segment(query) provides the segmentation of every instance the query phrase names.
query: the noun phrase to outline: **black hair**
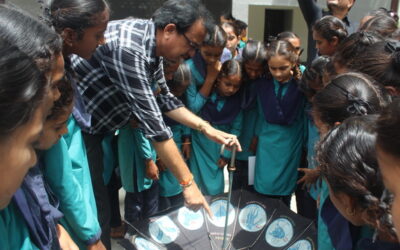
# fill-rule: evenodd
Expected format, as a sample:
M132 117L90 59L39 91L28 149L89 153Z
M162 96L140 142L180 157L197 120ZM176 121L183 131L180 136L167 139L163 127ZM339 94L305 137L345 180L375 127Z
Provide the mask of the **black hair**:
M47 118L47 120L55 120L59 117L65 113L66 109L72 105L74 98L74 91L71 82L66 78L68 77L63 77L58 83L57 81L57 86L60 92L60 96L58 100L54 102L54 106L52 107L50 115Z
M323 89L316 93L313 99L313 111L317 113L321 122L332 128L336 122L341 122L350 117L355 116L359 116L371 114L378 114L387 104L387 97L382 87L373 82L369 77L360 73L349 73L342 74L331 80L331 82Z
M154 12L152 18L155 24L156 28L161 29L165 28L166 25L171 24L175 24L178 32L182 34L186 32L197 20L202 20L208 32L210 32L215 25L212 17L208 10L199 1L195 0L169 0L164 2L162 6Z
M236 25L237 24L233 23L226 22L221 25L223 29L224 27L228 28L232 28L236 36L239 37L241 35L241 31L239 29Z
M188 83L183 87L187 88L189 85L191 81L191 72L189 66L185 63L181 63L178 68L175 72L172 80L166 82L171 91L175 91L177 88L181 88L184 84L184 83Z
M377 42L366 47L362 50L362 53L355 54L351 60L347 61L345 67L349 70L356 71L367 74L371 77L377 82L386 86L392 86L398 90L400 90L400 42L396 41L380 41L382 42Z
M244 31L242 30L246 30L248 26L245 22L237 19L234 22L235 26L236 26L240 33L240 34Z
M242 70L241 63L235 59L231 59L231 60L226 61L222 64L221 69L218 75L218 79L227 77L238 74L240 77L241 79L242 77Z
M47 81L43 74L40 72L35 63L29 56L19 50L17 47L13 46L1 37L0 40L0 139L2 140L6 139L19 127L27 123L33 116L40 103L41 103L45 94L47 85Z
M44 24L30 16L26 13L9 6L0 5L0 36L35 60L38 67L42 72L47 73L52 69L52 64L56 55L61 53L62 49L62 39L56 32Z
M375 152L376 133L375 124L377 120L377 115L369 115L361 117L353 117L346 120L340 125L331 130L322 140L319 145L317 151L317 158L320 165L321 176L328 182L330 189L333 193L343 193L351 197L356 203L356 207L365 210L368 216L368 223L376 228L381 232L391 235L394 239L396 236L390 213L391 199L387 201L381 199L384 193L384 187Z
M233 16L231 11L224 11L220 16L229 21L229 22L233 22L236 21L236 18Z
M215 25L212 31L207 33L202 45L205 46L222 47L222 48L226 46L227 40L227 35L225 31L223 30L221 26L217 25Z
M323 78L324 74L328 71L326 69L327 65L330 61L330 57L326 56L320 56L318 57L312 61L311 66L306 69L303 73L301 81L298 82L300 90L308 97L310 98L316 94L318 90L322 89L324 85L323 82Z
M249 61L254 61L266 66L267 62L267 51L266 47L263 42L253 40L249 40L243 50L242 55L242 64L244 64Z
M343 21L336 17L332 16L324 16L315 23L313 27L313 31L317 32L321 37L329 41L332 41L334 37L337 37L339 43L343 40L348 36L348 32L347 31L346 26Z
M381 148L386 152L400 159L400 129L399 131L400 125L400 99L395 98L387 108L383 110L377 123L377 132L378 134L377 145Z
M385 15L378 15L373 17L364 23L360 28L361 31L368 31L377 33L383 36L384 37L391 37L392 33L397 30L397 23L392 17Z
M277 56L282 56L284 57L293 64L295 65L293 69L293 78L297 81L301 79L302 75L302 74L299 67L299 57L295 49L291 43L287 41L283 40L275 40L270 43L270 44L267 49L267 61L268 61L273 57L279 55ZM272 77L271 74L270 77Z
M106 0L52 0L49 6L44 6L44 20L54 27L58 33L61 33L65 28L69 28L77 32L79 40L83 37L84 29L95 26L97 23L98 14L102 13L105 10L110 8Z
M389 10L383 7L381 7L376 10L373 10L367 13L364 17L368 16L375 17L373 16L384 15L393 18L393 20L397 23L399 19L399 18L396 12L392 11Z
M360 55L366 55L365 51L368 47L377 42L384 41L384 38L378 34L364 31L360 31L352 34L348 37L343 40L338 46L335 54L333 58L333 62L338 65L342 67L349 68L353 68L355 63Z
M279 33L276 38L279 40L284 40L289 41L287 40L295 38L300 39L300 37L296 34L293 32L289 31L285 31L280 33Z

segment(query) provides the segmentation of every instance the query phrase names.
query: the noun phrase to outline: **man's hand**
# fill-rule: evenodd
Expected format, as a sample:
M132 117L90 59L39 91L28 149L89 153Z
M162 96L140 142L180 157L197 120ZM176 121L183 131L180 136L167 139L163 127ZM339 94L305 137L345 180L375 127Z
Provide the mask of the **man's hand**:
M99 241L98 241L95 243L88 246L87 245L87 250L106 250L106 249L102 242L101 241L100 239Z
M226 145L226 149L233 148L231 147L236 146L238 152L241 152L242 150L241 146L236 136L236 135L226 133L222 131L218 130L214 128L210 125L205 125L201 130L201 132L205 135L211 140L217 143Z
M80 250L71 238L67 231L59 224L58 223L56 227L57 229L57 233L59 242L61 249L66 250Z
M153 160L149 159L147 160L145 160L146 170L146 177L153 180L158 180L159 178L159 170L157 166L154 162Z
M183 194L185 202L185 206L191 210L196 211L198 211L202 206L211 218L212 217L213 217L211 210L207 202L204 197L201 193L193 179L193 184L186 187L183 187Z

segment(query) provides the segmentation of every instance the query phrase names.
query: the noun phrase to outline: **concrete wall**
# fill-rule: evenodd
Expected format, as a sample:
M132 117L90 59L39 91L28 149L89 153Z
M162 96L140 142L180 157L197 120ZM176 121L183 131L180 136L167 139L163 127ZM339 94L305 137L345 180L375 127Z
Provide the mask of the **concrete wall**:
M293 19L292 26L291 30L300 36L303 45L307 44L307 31L306 24L301 13L300 9L296 6L280 5L281 6L255 5L249 5L248 12L249 10L248 20L249 28L248 33L248 37L253 39L262 41L264 38L265 16L265 9L274 9L293 10ZM305 60L306 51L304 51L301 59ZM306 49L306 46L302 46Z
M307 39L307 27L300 10L298 6L298 0L232 0L232 12L235 17L248 23L249 27L248 32L248 37L257 40L264 40L265 13L265 9L280 9L285 10L289 9L293 11L292 31L298 34L302 41L302 46L305 50L303 53L301 60L305 60L305 56L307 53L306 49ZM381 7L390 8L391 0L358 0L351 10L350 15L350 19L357 21L368 11ZM322 7L326 7L326 0L318 0L318 4Z

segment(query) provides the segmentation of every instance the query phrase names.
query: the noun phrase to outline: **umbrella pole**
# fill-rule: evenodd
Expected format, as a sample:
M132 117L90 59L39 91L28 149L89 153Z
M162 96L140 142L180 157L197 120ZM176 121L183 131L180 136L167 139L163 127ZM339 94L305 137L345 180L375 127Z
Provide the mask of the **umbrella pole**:
M227 235L228 223L229 209L232 193L233 174L236 170L235 164L236 152L236 146L234 146L232 150L232 152L229 167L228 165L229 179L228 198L227 202L226 215L225 220L224 235L223 239L222 250L224 250L227 246ZM225 147L224 146L226 145L223 145L221 149L221 154L222 156Z

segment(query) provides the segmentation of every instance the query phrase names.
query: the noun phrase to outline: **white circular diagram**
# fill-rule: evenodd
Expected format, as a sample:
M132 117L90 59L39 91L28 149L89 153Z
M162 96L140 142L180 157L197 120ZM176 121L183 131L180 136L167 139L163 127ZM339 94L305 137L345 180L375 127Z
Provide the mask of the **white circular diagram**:
M220 200L214 201L210 206L210 208L213 214L213 219L212 219L208 216L209 221L214 225L218 227L225 227L225 222L227 206L228 203L227 200L222 199ZM234 208L231 203L229 206L228 222L228 226L229 226L234 222L235 218L235 212Z
M183 207L179 209L177 218L179 222L185 229L192 230L197 230L201 228L204 222L204 218L202 213L200 210L196 212L192 211L185 207Z
M265 227L267 220L267 215L264 209L264 208L259 205L255 204L251 204L246 206L240 211L239 216L239 223L242 228L246 231L251 232L255 232L259 231Z
M152 238L157 242L163 244L168 244L176 240L176 239L179 235L180 231L179 229L173 221L167 216L162 216L164 217L161 217L155 221L151 222L149 226L149 232Z
M140 237L136 237L134 240L134 244L137 249L140 250L159 250L159 248L153 243L145 239Z
M294 234L294 231L292 223L287 219L283 218L278 218L269 225L265 236L266 241L272 246L275 247L282 247L288 244L292 238Z
M290 247L289 246L288 250L312 250L313 248L312 249L312 244L307 240L300 240L298 241Z

